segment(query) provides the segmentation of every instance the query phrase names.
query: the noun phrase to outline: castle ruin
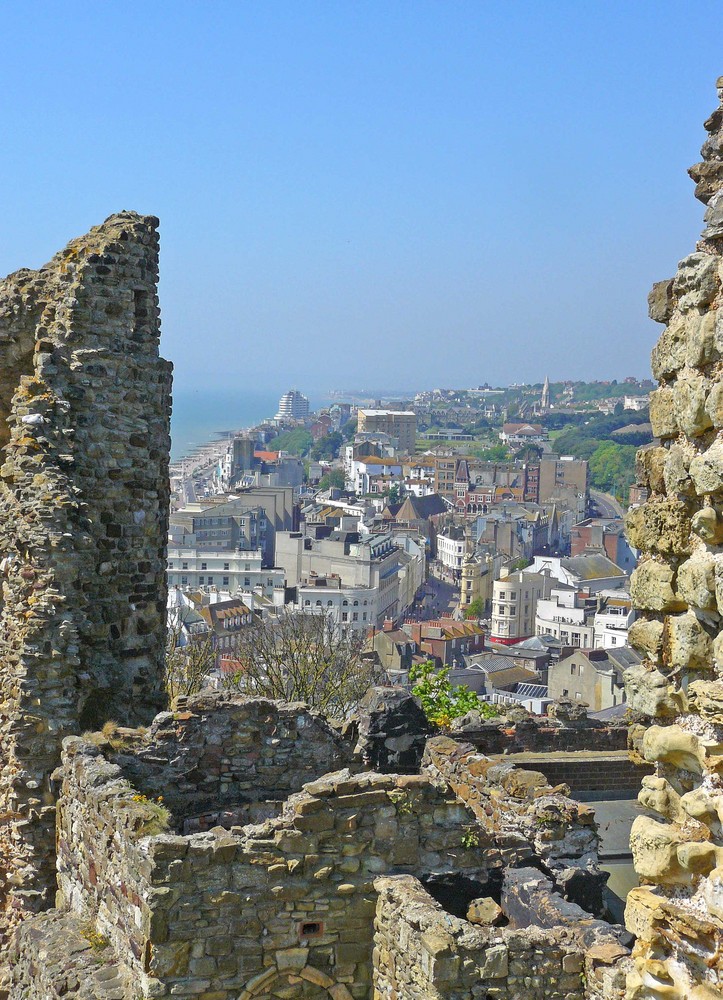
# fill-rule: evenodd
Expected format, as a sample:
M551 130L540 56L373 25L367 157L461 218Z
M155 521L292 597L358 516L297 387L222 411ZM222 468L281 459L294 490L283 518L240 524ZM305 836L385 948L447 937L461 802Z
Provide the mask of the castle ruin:
M161 674L165 607L164 548L167 528L170 366L158 357L157 219L122 212L68 247L38 272L20 271L0 285L0 545L3 597L0 619L0 794L4 821L0 832L3 920L12 933L5 970L10 1000L144 1000L153 996L209 1000L624 1000L712 1000L723 996L723 258L723 79L701 162L691 172L706 208L704 236L671 280L657 284L650 295L650 315L666 327L653 353L653 372L661 385L651 399L651 422L659 443L638 453L639 482L650 498L627 516L629 540L644 553L631 587L640 616L629 638L646 659L627 674L630 705L645 723L634 728L638 752L654 771L644 778L631 844L640 885L627 896L626 931L599 918L597 842L593 813L536 772L476 752L472 746L399 723L399 692L380 691L363 706L366 716L342 731L303 706L206 694L180 701L141 730L162 705ZM124 726L83 736L115 716Z
M0 920L5 927L52 904L55 887L55 793L52 783L63 737L100 726L110 718L148 722L163 703L161 674L165 629L165 553L169 497L168 474L171 365L159 358L158 251L157 219L123 211L69 245L38 271L20 270L0 283L0 553L3 588L0 627Z

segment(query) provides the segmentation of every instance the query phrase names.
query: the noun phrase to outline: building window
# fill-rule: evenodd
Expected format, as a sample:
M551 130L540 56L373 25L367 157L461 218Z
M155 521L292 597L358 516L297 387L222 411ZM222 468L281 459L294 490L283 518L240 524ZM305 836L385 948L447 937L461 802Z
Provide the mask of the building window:
M353 621L358 621L358 612L354 612L353 615Z
M181 579L181 584L183 585L187 585L188 583L188 577L186 576L182 576Z
M367 620L367 612L363 612L362 618L364 622L365 621Z
M214 580L213 576L209 576L208 579L208 584L213 584Z
M576 675L577 673L577 665L573 663L570 668L570 674L572 675Z
M569 692L569 690L564 688L562 692L563 696L568 696Z
M342 604L343 604L344 607L348 606L348 600L343 600Z
M343 622L347 622L348 620L348 612L342 612L342 620Z
M205 581L205 577L201 576L199 578L199 584L202 585L203 585Z
M223 569L225 570L229 570L230 568L230 563L226 562L223 565Z
M188 570L188 562L182 562L182 569Z
M330 607L332 607L333 603L332 599L327 601L327 606Z
M321 599L316 601L316 606L319 607L323 606L322 605Z
M244 580L244 585L248 587L249 585L250 587L250 579L249 577L245 577Z
M231 579L227 576L224 576L223 579L223 586L228 586L229 584L229 579Z
M168 564L168 568L173 570L174 566L173 562L169 561Z

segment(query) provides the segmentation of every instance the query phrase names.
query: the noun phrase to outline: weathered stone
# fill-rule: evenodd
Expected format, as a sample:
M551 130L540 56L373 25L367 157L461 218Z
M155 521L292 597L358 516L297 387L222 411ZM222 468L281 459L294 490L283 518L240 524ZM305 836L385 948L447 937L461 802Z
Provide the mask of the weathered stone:
M648 303L649 315L652 320L659 323L668 323L673 309L673 279L668 279L654 283L648 297Z
M631 830L631 846L636 872L643 877L662 884L679 882L686 877L678 859L677 850L684 841L679 831L673 825L660 823L646 816L637 816Z
M471 923L492 926L501 923L504 919L504 915L502 909L496 901L490 897L482 897L472 901L469 905L467 911L467 918Z
M0 283L0 444L5 450L0 475L0 547L4 582L0 626L2 771L0 775L0 810L9 819L0 835L0 869L16 871L15 889L0 888L0 908L11 923L26 911L48 906L54 892L54 793L50 776L59 762L62 738L114 719L147 722L164 702L162 675L165 635L165 558L169 496L168 466L171 366L159 357L158 258L158 219L123 211L70 244L40 271L20 270Z
M680 445L675 443L668 449L661 449L665 454L663 478L663 486L657 492L663 493L693 495L696 490L689 473L689 468L692 455Z
M651 393L649 406L650 418L653 435L662 440L675 437L679 430L676 415L673 391L670 387L662 386Z
M690 474L699 496L720 493L723 489L723 440L716 438L712 445L704 452L693 459L690 464Z
M691 437L697 437L712 427L712 421L706 409L707 381L703 376L689 369L684 369L678 376L673 389L673 402L676 421L679 428L687 435Z
M665 556L681 556L689 554L690 544L690 525L689 508L686 503L674 497L652 498L644 504L629 511L625 519L626 533L632 545L644 552L658 553Z
M680 261L677 272L673 281L673 292L677 300L677 308L684 313L694 308L701 309L709 305L714 299L719 288L718 273L718 260L716 256L706 253L698 252L692 254Z
M628 641L631 646L655 662L662 660L662 648L664 627L663 622L653 619L638 618L630 627L628 633Z
M665 563L650 558L640 563L631 576L630 591L633 600L638 608L659 612L681 611L687 608L686 600L678 596L674 589L675 571ZM711 570L711 580L713 575Z
M712 659L712 641L694 613L690 611L682 615L667 615L664 622L663 643L663 664L674 669L705 670L710 668Z
M685 604L708 611L716 611L716 596L717 580L723 567L717 561L713 555L703 550L697 550L690 559L680 565L677 575L677 590L679 596Z
M628 703L632 709L650 717L672 717L685 710L686 700L684 693L675 687L660 671L648 668L642 664L630 668L626 671L624 680Z
M706 505L694 513L691 522L691 530L707 544L712 545L719 545L723 540L723 520L713 506Z
M636 456L636 480L639 485L648 487L652 492L665 493L665 483L664 472L667 458L669 454L667 449L660 446L651 444L638 449Z

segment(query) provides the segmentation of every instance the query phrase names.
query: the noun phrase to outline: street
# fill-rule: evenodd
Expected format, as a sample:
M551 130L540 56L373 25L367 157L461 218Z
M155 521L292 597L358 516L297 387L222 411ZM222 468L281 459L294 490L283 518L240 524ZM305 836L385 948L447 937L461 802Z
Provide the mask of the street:
M409 617L414 617L420 620L429 620L437 618L445 614L451 614L458 605L459 597L459 590L452 585L430 576L424 587L424 598L410 612Z
M615 498L608 494L595 490L590 489L591 506L597 510L597 516L607 518L622 518L624 514L623 508Z

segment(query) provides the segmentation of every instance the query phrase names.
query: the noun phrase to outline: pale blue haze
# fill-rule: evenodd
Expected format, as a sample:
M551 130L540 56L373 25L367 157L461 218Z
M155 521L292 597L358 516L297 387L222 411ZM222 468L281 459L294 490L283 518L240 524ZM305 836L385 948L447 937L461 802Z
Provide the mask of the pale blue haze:
M652 281L671 275L678 259L692 249L703 218L686 173L704 139L702 121L716 106L715 78L723 72L719 2L533 0L503 3L480 0L225 2L63 3L2 4L2 119L0 273L41 264L70 239L123 207L161 216L164 353L176 363L177 387L279 395L292 385L313 394L341 385L456 385L563 377L646 375L657 329L646 319L645 298Z

